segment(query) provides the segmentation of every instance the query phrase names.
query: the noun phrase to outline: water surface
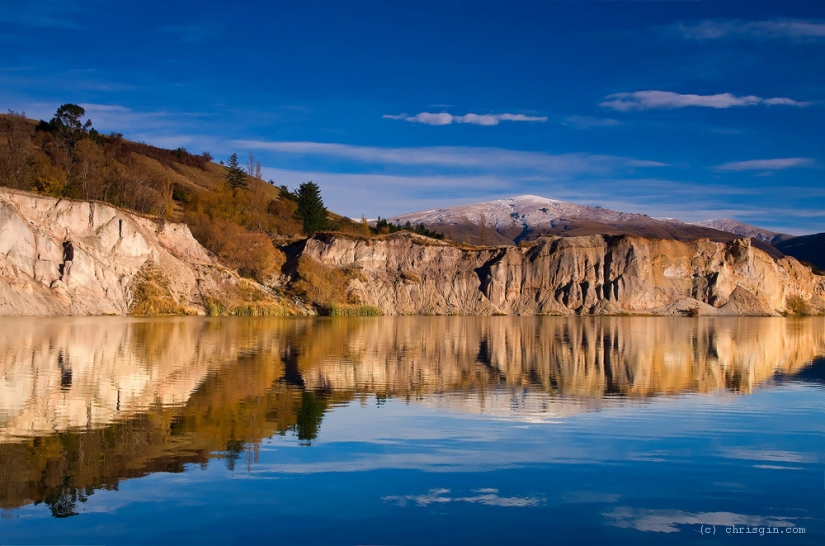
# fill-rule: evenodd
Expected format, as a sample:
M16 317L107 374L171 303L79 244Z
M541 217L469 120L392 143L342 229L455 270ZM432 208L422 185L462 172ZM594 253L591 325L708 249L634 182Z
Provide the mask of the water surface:
M111 543L165 541L212 543L262 540L282 544L564 543L691 544L711 540L825 544L825 360L825 319L735 318L376 317L328 319L1 319L0 328L0 543Z

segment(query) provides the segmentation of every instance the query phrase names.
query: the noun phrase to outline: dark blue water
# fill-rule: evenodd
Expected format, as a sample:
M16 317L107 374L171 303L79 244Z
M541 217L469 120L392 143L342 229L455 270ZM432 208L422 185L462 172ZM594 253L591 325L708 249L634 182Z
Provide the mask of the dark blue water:
M331 320L69 320L4 322L0 342L3 368L0 410L1 544L211 543L344 544L698 544L707 542L825 544L825 361L825 322L820 319L639 319L383 318Z

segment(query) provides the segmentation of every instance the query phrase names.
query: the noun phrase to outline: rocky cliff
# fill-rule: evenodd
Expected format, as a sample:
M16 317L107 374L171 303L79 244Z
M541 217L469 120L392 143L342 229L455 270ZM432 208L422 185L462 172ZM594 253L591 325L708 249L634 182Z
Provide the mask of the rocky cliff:
M527 247L468 247L404 233L364 239L326 233L310 239L293 252L293 258L305 256L327 267L347 270L349 298L377 307L386 315L426 314L511 315L648 313L653 314L756 315L822 313L825 309L825 279L788 257L775 260L743 238L726 243L699 240L687 242L629 236L546 237ZM285 305L260 285L239 278L236 273L220 265L198 244L185 225L166 223L132 214L102 203L64 200L0 189L0 315L78 315L178 313L203 314L217 308L230 314L279 314L306 313L309 309L296 303ZM68 275L64 242L71 241L74 255ZM162 301L163 305L135 307L148 297Z
M384 314L519 314L613 314L624 313L726 315L773 315L791 313L821 313L825 308L825 277L815 275L792 257L775 260L743 239L723 243L700 240L686 242L627 236L552 237L539 239L532 247L473 248L459 246L401 233L381 239L357 239L328 234L309 239L301 252L329 267L357 270L348 287L352 298L379 308Z
M209 298L234 290L242 282L235 273L219 265L193 237L186 225L161 222L133 214L102 203L64 200L0 188L0 315L83 315L126 314L133 310L136 290L148 279L175 305L177 312L204 314ZM64 274L66 256L63 244L68 241L72 242L74 256L68 274Z

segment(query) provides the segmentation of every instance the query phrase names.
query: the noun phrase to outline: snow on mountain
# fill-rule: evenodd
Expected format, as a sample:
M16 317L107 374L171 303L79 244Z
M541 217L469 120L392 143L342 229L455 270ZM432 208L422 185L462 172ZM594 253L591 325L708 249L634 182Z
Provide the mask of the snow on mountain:
M727 220L723 223L705 223L689 224L673 218L652 218L646 215L615 211L597 206L587 206L531 195L523 195L504 199L408 213L387 219L393 223L424 224L427 228L442 232L450 239L464 242L486 244L512 244L546 235L574 236L599 234L632 235L665 239L692 240L703 238L719 241L728 241L740 236L754 237L758 246L770 253L778 252L769 244L773 237L783 235ZM750 229L734 229L734 223Z
M561 219L583 219L603 223L625 222L636 219L651 219L644 215L619 212L596 206L585 206L532 195L523 195L516 197L409 213L391 218L389 221L403 224L408 221L414 224L422 223L428 226L456 225L469 223L479 225L483 218L487 225L500 231L515 228L522 230L530 230L546 226L551 227Z

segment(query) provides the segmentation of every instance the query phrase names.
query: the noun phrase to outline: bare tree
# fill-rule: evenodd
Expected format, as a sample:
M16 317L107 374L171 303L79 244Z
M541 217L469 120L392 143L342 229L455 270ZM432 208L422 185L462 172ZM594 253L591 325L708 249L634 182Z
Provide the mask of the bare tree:
M255 160L253 153L250 150L247 166L247 174L251 177L261 180L262 179L261 170L261 162Z

